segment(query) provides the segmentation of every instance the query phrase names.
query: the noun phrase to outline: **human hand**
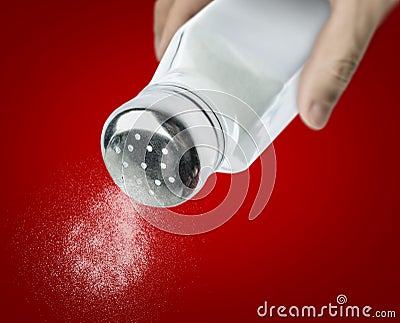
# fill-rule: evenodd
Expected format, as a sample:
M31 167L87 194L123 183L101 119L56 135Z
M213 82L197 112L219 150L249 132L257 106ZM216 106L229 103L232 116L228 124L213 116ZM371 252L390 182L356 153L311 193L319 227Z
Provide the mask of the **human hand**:
M335 106L350 82L367 48L374 33L389 12L400 0L330 0L332 9L330 18L321 31L316 41L310 58L306 63L302 73L299 87L298 102L300 116L306 125L315 130L323 129L328 121ZM212 0L158 0L155 5L154 20L155 44L157 58L160 60L176 30Z
M156 0L154 8L154 20L155 48L157 59L161 59L171 40L176 31L187 21L213 0Z

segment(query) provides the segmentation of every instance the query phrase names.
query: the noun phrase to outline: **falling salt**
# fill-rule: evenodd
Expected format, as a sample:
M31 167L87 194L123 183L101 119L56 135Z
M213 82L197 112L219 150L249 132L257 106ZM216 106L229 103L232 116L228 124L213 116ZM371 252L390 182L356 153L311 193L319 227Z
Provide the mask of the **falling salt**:
M51 321L84 321L107 322L139 321L148 322L157 320L160 311L169 311L170 304L163 304L164 300L176 295L176 286L182 271L193 267L196 260L182 250L182 243L187 240L177 236L165 235L150 226L140 217L147 213L147 209L132 203L111 181L102 181L107 178L100 161L91 159L81 164L61 171L52 185L37 191L30 203L16 219L16 231L13 242L18 279L25 284L30 291L28 298L36 304L38 313L52 313L53 317L45 317ZM159 304L154 312L154 303Z
M149 243L137 217L132 214L132 208L129 201L115 189L110 189L98 194L89 207L90 217L94 222L83 219L74 224L67 236L64 254L67 267L74 279L82 282L90 290L86 291L93 294L104 293L111 294L122 290L143 277L146 271L148 263Z

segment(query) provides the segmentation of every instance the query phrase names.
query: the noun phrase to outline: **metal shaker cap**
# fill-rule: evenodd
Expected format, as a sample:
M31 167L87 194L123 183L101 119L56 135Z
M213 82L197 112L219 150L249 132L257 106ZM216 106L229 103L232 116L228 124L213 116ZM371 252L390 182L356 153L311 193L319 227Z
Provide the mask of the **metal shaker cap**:
M103 129L102 140L102 149L104 161L109 172L116 184L128 195L134 200L142 204L158 207L169 207L179 205L192 197L199 191L209 175L215 170L223 157L223 135L217 119L210 108L196 95L192 92L173 87L162 87L154 86L143 91L138 97L123 105L110 116Z

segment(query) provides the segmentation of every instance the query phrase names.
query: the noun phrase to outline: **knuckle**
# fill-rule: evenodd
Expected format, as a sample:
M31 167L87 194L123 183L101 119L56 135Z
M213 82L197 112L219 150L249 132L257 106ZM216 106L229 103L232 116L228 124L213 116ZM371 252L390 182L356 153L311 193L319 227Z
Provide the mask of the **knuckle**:
M333 62L332 66L331 71L330 70L331 75L338 84L340 86L347 86L354 74L357 68L359 61L357 55L350 55L348 58L338 59Z

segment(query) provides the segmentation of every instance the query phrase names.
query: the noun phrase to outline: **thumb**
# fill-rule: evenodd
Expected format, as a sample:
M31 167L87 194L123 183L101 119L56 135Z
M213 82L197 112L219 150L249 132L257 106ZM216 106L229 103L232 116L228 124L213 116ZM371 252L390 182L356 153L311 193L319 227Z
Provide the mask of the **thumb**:
M335 105L348 85L362 58L375 30L380 22L376 11L369 8L364 4L372 2L367 0L355 1L332 1L332 15L322 30L316 42L311 56L304 68L300 80L298 102L300 116L306 125L315 130L321 129L326 125Z

